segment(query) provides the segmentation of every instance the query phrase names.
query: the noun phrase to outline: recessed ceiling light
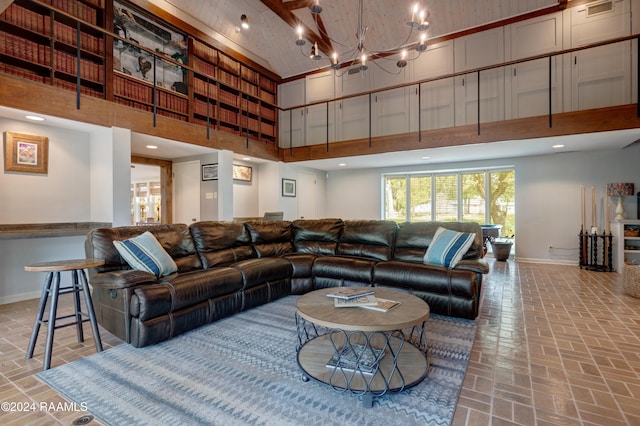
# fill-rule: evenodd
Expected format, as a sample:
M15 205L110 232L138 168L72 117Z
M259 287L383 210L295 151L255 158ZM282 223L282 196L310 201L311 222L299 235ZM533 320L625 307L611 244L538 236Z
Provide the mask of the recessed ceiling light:
M340 167L344 167L348 164L344 163L339 163L338 166Z
M249 157L243 157L242 160L246 161L250 161L252 159Z
M421 157L421 159L426 160L432 158L429 156L425 156Z
M32 115L28 115L24 117L30 120L37 121L45 121L45 118L38 116Z
M555 144L557 145L553 145L552 147L557 149L558 148L562 148L566 145L562 144Z
M159 147L155 145L146 145L146 148L151 149L156 149Z

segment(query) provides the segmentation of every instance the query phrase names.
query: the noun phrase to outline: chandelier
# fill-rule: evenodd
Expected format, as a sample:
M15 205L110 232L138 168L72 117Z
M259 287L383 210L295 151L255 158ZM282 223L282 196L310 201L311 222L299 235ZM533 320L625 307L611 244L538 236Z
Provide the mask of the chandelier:
M374 50L367 47L365 43L368 27L363 24L363 0L358 1L358 23L355 35L355 43L351 45L334 40L327 33L319 22L319 17L323 10L320 4L320 0L314 0L309 7L319 34L333 43L345 48L341 59L335 50L329 59L331 68L338 70L343 66L350 67L358 63L361 71L368 70L367 62L371 59L383 58L400 55L395 65L399 68L403 68L407 65L407 61L416 59L420 54L426 50L426 31L429 27L428 18L430 14L417 3L412 7L411 19L406 22L409 32L403 43L393 48L381 50ZM300 47L302 54L316 61L323 59L317 42L313 43L308 54L301 50L306 43L303 26L298 24L296 44ZM414 30L420 33L419 42L410 42ZM413 57L409 58L409 51L412 47L418 54ZM388 72L385 68L379 67Z

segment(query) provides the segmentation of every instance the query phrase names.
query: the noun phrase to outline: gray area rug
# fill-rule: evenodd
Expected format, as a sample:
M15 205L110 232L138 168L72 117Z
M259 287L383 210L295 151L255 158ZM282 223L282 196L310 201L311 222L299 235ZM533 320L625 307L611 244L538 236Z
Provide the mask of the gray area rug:
M127 344L39 373L38 377L71 401L86 404L90 413L107 425L347 425L450 425L453 416L473 343L477 322L433 315L429 321L427 338L432 366L426 379L418 385L403 392L390 394L374 399L373 407L366 409L356 396L335 392L330 388L314 381L304 382L296 360L296 331L294 315L297 296L291 296L213 323L154 346L137 349Z

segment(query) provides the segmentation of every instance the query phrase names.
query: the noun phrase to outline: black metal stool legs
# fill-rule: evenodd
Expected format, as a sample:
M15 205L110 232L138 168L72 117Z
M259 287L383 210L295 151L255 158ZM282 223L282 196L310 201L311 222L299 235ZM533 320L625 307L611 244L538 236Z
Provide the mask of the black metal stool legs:
M45 308L47 300L50 290L53 277L53 272L49 272L46 276L45 281L40 300L37 314L34 323L27 351L24 359L32 359L34 350L37 338L44 313Z
M56 271L47 273L43 290L39 304L38 311L31 335L25 359L32 359L41 324L47 323L47 333L43 366L44 370L50 369L51 362L55 329L76 324L78 342L84 342L83 322L90 321L94 341L97 353L103 351L100 335L87 279L83 269L72 270L72 283L70 287L60 287L60 272ZM57 311L59 295L73 292L74 314L57 317ZM74 322L60 325L56 325L56 321L74 317ZM87 312L82 311L80 299L80 292L84 293L84 298ZM49 316L47 321L43 318L47 300L49 298ZM89 319L82 318L87 315Z
M103 351L99 330L92 301L92 299L87 280L84 270L80 270L80 279L85 299L85 304L87 309L92 331L96 349L97 353Z

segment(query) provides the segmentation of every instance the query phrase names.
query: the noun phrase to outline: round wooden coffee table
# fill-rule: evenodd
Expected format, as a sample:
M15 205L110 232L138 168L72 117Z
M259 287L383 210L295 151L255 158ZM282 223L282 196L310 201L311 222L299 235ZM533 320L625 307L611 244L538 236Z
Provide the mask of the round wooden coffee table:
M386 312L380 312L359 307L345 308L334 308L334 299L326 296L336 288L326 288L305 294L297 301L296 322L298 336L297 359L305 380L311 378L328 385L340 392L348 391L363 396L363 403L370 407L374 396L381 396L388 392L398 392L420 383L427 375L429 367L425 330L425 325L430 313L429 305L421 299L408 293L384 288L374 288L376 297L398 301L400 305Z

